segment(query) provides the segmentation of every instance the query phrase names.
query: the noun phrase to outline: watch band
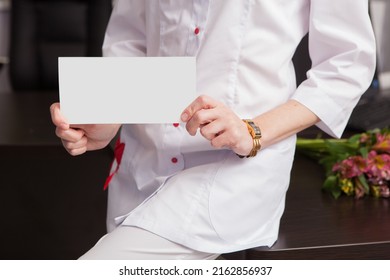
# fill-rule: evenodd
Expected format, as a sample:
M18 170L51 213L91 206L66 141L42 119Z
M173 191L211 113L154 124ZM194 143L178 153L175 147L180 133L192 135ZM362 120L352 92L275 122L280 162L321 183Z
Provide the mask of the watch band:
M259 127L255 124L253 120L247 119L243 119L243 120L246 124L248 128L248 130L250 134L253 139L253 147L249 155L245 156L237 155L241 158L247 157L245 158L247 158L256 156L258 151L261 149L261 144L260 140L262 135L261 136L261 131Z

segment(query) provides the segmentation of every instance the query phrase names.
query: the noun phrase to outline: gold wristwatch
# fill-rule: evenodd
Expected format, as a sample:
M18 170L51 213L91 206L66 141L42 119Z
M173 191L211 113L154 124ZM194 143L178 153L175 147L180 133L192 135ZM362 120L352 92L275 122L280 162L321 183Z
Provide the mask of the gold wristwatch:
M259 127L255 124L253 120L247 119L243 119L243 120L246 124L248 128L248 130L253 139L253 147L249 155L245 156L237 155L241 158L247 157L247 158L256 156L258 151L259 149L260 151L261 145L260 141L262 134L261 136L261 131Z

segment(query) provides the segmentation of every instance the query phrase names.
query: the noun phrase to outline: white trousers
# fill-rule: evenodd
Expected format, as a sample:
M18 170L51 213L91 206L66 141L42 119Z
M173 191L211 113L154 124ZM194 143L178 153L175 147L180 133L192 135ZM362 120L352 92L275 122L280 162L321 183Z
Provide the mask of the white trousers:
M100 239L95 246L78 259L83 260L165 260L199 260L216 259L220 254L215 254L196 251L173 242L159 236L155 234L140 228L129 226L120 226L110 233L107 234Z

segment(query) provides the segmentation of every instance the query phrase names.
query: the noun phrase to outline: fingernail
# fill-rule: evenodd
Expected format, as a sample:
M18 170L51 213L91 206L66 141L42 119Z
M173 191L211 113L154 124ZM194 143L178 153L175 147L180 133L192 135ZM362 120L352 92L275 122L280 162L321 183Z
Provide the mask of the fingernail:
M184 122L186 122L188 119L188 114L187 113L183 113L181 116L181 120Z

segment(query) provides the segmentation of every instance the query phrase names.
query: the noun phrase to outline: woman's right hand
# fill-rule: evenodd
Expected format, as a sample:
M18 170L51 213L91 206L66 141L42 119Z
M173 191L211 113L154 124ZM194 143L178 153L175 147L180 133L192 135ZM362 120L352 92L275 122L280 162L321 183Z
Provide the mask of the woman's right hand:
M93 124L79 125L69 125L66 120L62 115L60 111L60 103L55 103L51 105L50 110L52 121L56 127L56 134L62 141L63 145L70 155L76 156L84 153L87 151L97 150L106 147L115 136L121 125L119 124L107 124L97 125Z

